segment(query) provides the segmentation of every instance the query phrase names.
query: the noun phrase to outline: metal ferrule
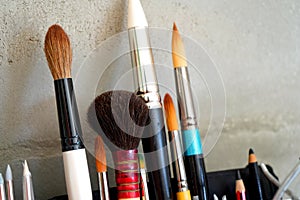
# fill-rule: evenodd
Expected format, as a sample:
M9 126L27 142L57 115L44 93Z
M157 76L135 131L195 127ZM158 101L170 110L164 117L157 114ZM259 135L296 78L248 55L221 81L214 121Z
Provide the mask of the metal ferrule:
M109 197L108 180L107 177L107 173L105 172L98 172L99 188L100 196L100 200L107 200L111 199Z
M140 172L143 183L144 189L143 187L144 191L144 196L145 194L144 199L146 200L150 200L149 195L148 187L147 182L146 169L140 169Z
M0 200L6 200L5 191L4 184L0 184Z
M178 67L176 68L175 69L175 76L178 99L179 99L180 116L182 128L184 130L199 128L197 126L197 120L195 110L192 93L190 83L187 67Z
M172 130L174 131L169 131L169 136L172 150L173 158L175 161L174 163L176 172L176 176L178 184L178 188L179 192L186 191L188 190L188 187L186 173L183 158L183 152L182 152L180 139L179 132L178 130Z
M34 194L33 190L32 179L30 175L26 176L23 176L23 200L34 200Z
M8 180L7 182L6 180L7 195L7 200L14 200L13 184L12 180Z
M142 97L143 97L150 109L157 108L161 107L158 83L154 64L152 50L150 44L149 33L147 27L135 27L128 30L131 55L132 65L136 70L133 69L137 88L137 94Z

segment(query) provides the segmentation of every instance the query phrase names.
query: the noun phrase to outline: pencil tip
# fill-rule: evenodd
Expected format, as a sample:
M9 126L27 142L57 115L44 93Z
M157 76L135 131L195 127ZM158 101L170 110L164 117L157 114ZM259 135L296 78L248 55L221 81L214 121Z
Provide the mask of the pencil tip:
M31 173L30 173L28 165L26 159L23 164L23 176L31 175Z
M237 170L237 180L240 180L241 178L240 170Z
M249 155L252 154L254 154L254 152L252 148L250 148L249 151Z
M10 166L8 163L6 171L6 180L8 181L12 180L12 171Z

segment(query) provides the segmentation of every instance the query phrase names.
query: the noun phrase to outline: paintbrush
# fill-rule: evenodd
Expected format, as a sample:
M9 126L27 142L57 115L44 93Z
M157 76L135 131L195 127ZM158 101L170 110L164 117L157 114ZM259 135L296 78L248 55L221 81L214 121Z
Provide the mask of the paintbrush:
M175 73L175 79L176 83L177 95L179 99L180 117L183 132L182 133L182 138L185 150L184 154L185 158L185 165L187 173L188 182L192 197L194 198L198 198L202 200L208 200L209 198L208 184L204 160L201 141L200 134L193 99L191 87L190 83L186 58L185 53L184 45L175 23L174 23L173 27L172 48L172 54L173 62Z
M164 102L165 114L167 125L169 133L169 138L172 149L172 155L174 162L174 169L175 167L177 181L178 191L176 194L177 198L177 200L189 200L191 199L190 190L189 192L187 181L185 168L183 159L183 155L182 151L181 146L179 131L179 126L177 121L176 112L171 96L167 93L164 98Z
M30 171L26 159L23 164L23 200L33 200L35 199L34 194L32 179L32 176Z
M95 105L96 115L102 130L105 135L111 142L110 148L112 151L116 175L115 175L118 193L118 200L140 200L139 166L138 157L138 150L137 150L144 127L149 117L148 109L143 99L130 92L124 91L109 91L102 94L95 99Z
M6 196L5 192L4 181L2 174L0 172L0 200L6 200Z
M109 193L108 182L107 173L106 156L106 152L104 146L103 140L102 140L101 136L97 136L97 137L95 141L95 155L96 169L98 174L99 188L100 196L100 200L109 200Z
M153 184L156 199L165 200L173 199L171 186L168 153L167 142L164 123L161 100L154 64L148 29L148 23L143 9L139 0L129 0L128 7L128 32L132 66L136 70L134 70L137 86L137 94L142 97L147 104L151 121L149 125L145 129L142 141L146 164L149 174L149 179Z
M13 184L13 180L12 171L10 165L7 165L6 174L5 178L7 191L7 199L10 200L14 200L14 195Z
M150 200L149 195L147 180L146 169L144 158L145 157L141 154L138 155L139 159L140 175L140 184L141 196L142 198L140 199L146 200Z
M51 73L54 79L54 80L59 126L60 128L60 133L66 184L67 188L68 198L74 200L92 200L92 193L89 173L85 148L83 143L81 126L75 96L71 74L72 52L69 39L67 35L59 25L54 25L49 28L45 38L45 45L44 49L45 53Z

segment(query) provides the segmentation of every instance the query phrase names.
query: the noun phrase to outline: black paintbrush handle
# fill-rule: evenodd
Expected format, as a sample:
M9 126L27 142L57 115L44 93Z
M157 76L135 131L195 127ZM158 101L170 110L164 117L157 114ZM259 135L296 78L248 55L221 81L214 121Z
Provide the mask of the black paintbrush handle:
M150 173L149 180L153 183L155 195L157 200L169 200L173 199L171 187L170 175L169 162L167 148L167 143L162 110L160 107L155 109L150 109L149 114L151 121L146 127L144 131L144 136L142 140L144 153L145 153L145 158L147 169Z
M250 185L249 189L250 199L257 200L263 200L262 188L260 180L259 170L257 162L255 163L249 163L249 181Z
M199 200L209 200L208 182L206 172L204 161L203 154L198 155L186 156L185 157L184 159L187 176L188 184L192 197L198 196Z
M64 79L54 80L57 106L57 110L59 121L60 132L62 149L63 152L68 151L80 149L84 148L82 137L82 133L77 106L73 85L71 77Z

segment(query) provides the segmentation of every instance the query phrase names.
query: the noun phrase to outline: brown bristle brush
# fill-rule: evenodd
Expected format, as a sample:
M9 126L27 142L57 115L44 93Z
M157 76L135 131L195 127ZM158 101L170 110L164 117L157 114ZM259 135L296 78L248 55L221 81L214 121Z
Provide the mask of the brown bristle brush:
M114 144L109 147L112 150L116 173L116 179L118 194L118 200L140 200L139 175L138 148L144 127L147 123L149 118L148 108L143 99L131 92L123 91L110 91L102 94L95 99L95 108L98 121L105 136Z
M60 26L55 24L48 29L45 39L44 49L49 68L54 80L58 117L60 132L64 169L68 198L74 200L93 200L89 173L85 148L83 143L82 134L78 111L76 101L71 75L72 51L68 36Z
M95 142L95 156L96 168L98 175L99 186L100 200L108 200L110 199L109 194L108 182L107 173L106 156L106 152L104 146L103 140L102 140L101 136L97 136Z

